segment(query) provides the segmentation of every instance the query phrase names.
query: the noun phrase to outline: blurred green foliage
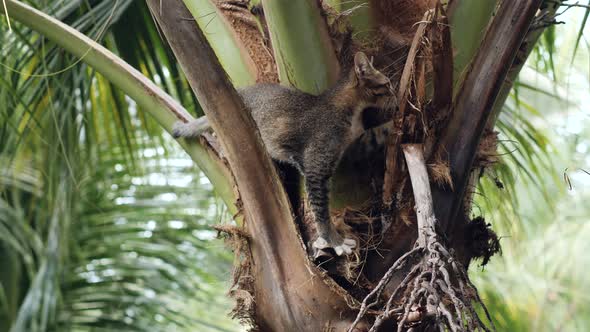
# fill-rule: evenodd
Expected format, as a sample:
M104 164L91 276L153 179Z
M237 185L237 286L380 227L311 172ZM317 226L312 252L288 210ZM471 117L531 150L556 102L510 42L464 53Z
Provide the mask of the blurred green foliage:
M555 26L545 33L518 79L499 121L501 164L484 178L477 190L475 214L484 214L501 238L502 256L494 257L484 270L473 264L471 275L494 316L499 331L590 331L590 298L584 290L590 288L590 278L587 273L590 268L590 243L587 239L590 233L590 152L590 93L590 45L587 39L590 28L585 22L589 9L579 8L570 10L558 18L568 24ZM504 190L496 186L496 178L504 183Z

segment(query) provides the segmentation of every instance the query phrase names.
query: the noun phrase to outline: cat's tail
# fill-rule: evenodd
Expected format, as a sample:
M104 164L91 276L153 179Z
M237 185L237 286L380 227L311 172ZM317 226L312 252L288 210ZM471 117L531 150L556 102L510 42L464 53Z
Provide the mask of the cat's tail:
M172 136L175 138L181 138L179 137L188 138L195 138L210 129L210 125L205 115L201 117L190 121L185 123L180 121L174 123L172 130Z

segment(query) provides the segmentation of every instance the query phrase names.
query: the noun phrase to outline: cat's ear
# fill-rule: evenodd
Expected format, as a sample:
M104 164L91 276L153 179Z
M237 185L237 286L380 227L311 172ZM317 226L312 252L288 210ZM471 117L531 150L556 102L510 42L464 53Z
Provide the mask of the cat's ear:
M371 60L362 52L357 52L354 57L355 71L359 84L369 90L373 95L378 96L393 95L393 89L389 78L379 71L374 68Z
M372 71L373 69L371 62L365 54L365 53L361 52L357 52L354 57L355 72L358 78L360 79L364 77Z

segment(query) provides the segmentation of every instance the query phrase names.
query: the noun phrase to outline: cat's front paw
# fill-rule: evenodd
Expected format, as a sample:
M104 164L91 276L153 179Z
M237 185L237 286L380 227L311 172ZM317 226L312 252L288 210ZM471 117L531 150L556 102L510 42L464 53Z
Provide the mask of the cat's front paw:
M357 245L356 240L349 238L343 238L339 236L335 239L334 237L325 237L319 236L313 243L312 245L314 253L314 259L327 255L327 249L332 249L339 256L352 254L353 250Z

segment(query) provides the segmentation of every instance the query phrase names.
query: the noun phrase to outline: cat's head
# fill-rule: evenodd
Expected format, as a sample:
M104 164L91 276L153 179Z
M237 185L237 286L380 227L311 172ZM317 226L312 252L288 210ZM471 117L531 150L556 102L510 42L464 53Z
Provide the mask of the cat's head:
M357 52L354 57L354 71L358 81L358 85L363 91L365 96L374 100L392 97L394 93L392 85L388 77L373 67L372 61L362 52Z

